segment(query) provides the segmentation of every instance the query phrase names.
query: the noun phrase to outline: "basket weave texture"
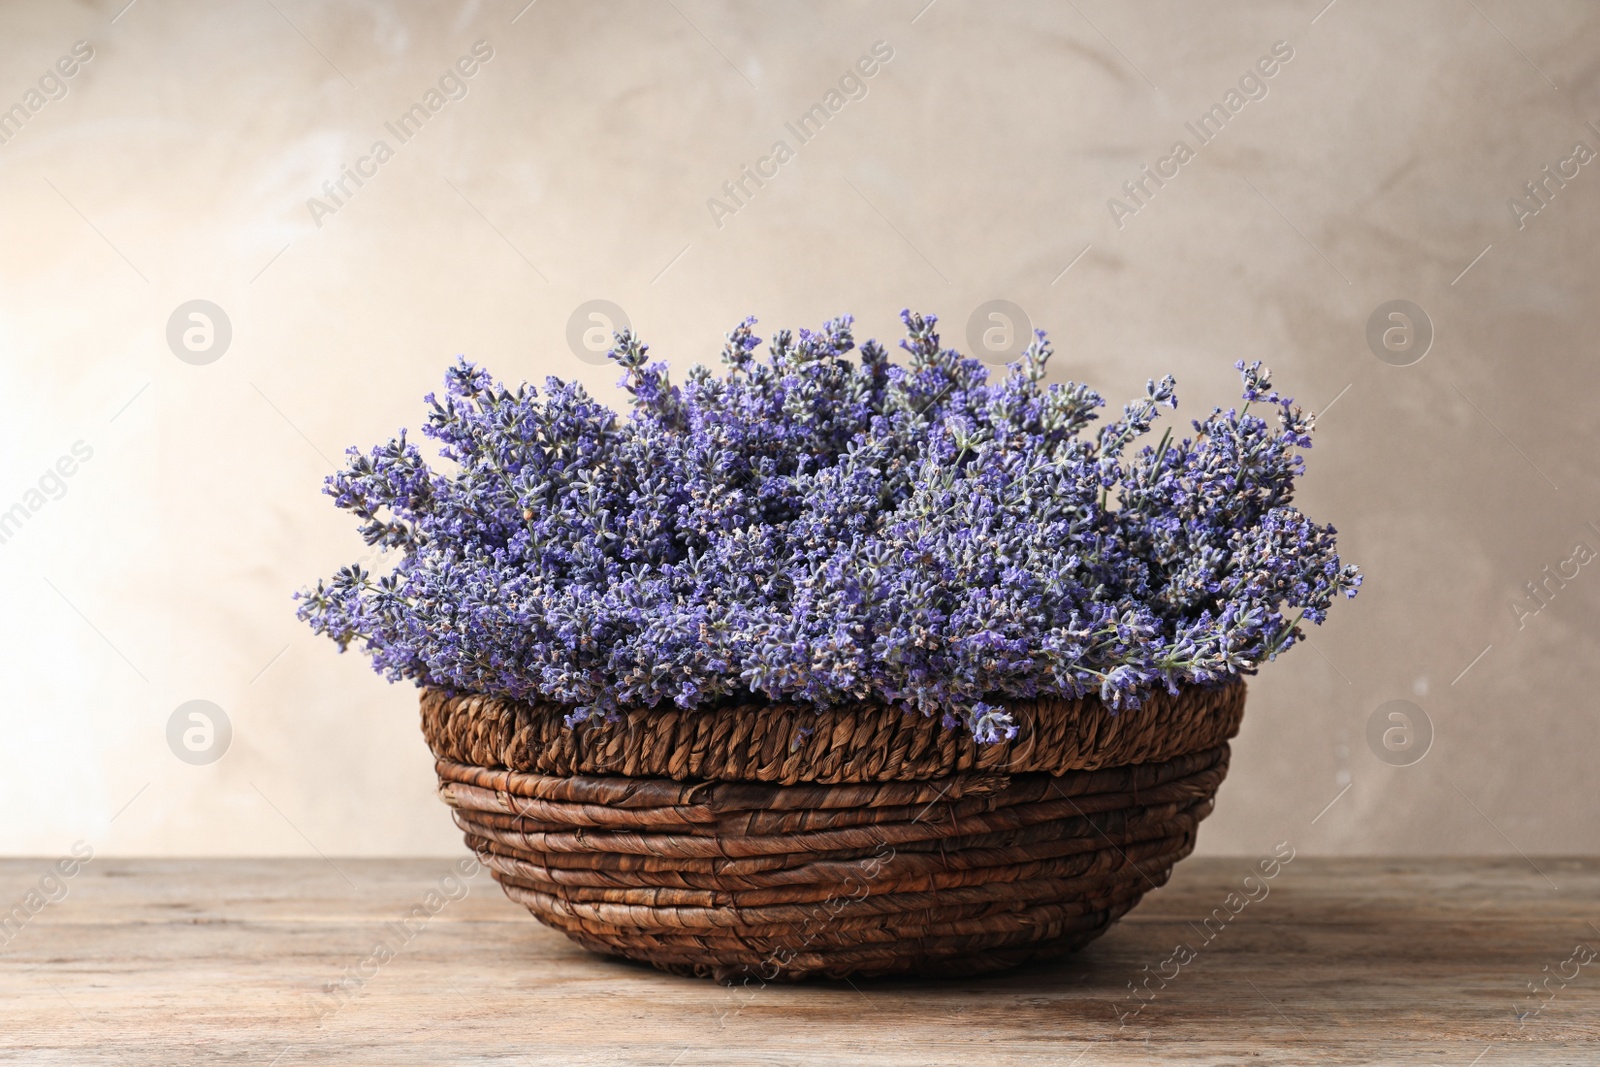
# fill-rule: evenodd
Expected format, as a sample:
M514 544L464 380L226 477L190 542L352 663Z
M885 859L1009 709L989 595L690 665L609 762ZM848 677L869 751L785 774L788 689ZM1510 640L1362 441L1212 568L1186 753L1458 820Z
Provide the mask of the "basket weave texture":
M1193 849L1197 824L1210 812L1243 711L1245 686L1236 682L1221 688L1189 688L1113 714L1095 699L1026 701L1007 705L1021 728L1014 741L984 746L931 720L877 704L818 709L773 704L690 712L636 711L613 722L567 728L564 707L424 691L421 715L445 799L471 845L514 901L590 950L645 961L673 973L766 981L899 974L979 973L1081 948L1168 878L1172 865Z

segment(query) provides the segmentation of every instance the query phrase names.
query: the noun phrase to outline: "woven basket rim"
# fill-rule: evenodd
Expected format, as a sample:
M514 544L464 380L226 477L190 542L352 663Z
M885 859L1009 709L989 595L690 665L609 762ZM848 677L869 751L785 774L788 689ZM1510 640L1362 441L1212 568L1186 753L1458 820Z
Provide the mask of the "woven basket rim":
M565 726L570 706L424 688L420 700L423 731L435 758L469 765L548 775L618 775L679 780L837 783L932 780L970 772L998 774L1066 772L1162 761L1219 745L1237 734L1247 692L1242 677L1219 685L1184 685L1175 696L1158 690L1137 707L1112 711L1093 695L1070 700L1050 697L1003 702L1019 724L1016 740L980 745L964 731L944 728L937 720L882 703L854 703L821 708L806 704L749 702L699 709L628 708L617 720Z

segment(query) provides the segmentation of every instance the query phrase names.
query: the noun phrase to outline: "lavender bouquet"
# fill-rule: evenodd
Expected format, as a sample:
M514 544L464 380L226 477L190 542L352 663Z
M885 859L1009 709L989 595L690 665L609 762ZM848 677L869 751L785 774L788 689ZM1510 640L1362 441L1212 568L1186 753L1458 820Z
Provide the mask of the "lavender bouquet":
M1221 684L1290 648L1341 592L1353 597L1361 577L1337 556L1334 527L1313 523L1290 504L1314 419L1272 390L1266 368L1240 362L1246 405L1193 422L1195 434L1136 448L1165 406L1178 404L1170 376L1092 433L1101 397L1083 385L1045 383L1051 349L1043 332L1002 377L940 343L935 317L903 312L908 359L897 365L875 340L855 349L849 317L772 338L761 361L751 318L727 335L721 375L696 365L678 386L631 333L618 334L613 352L634 409L626 418L559 378L510 390L464 359L451 369L424 427L448 469L436 469L403 434L329 478L327 492L361 520L365 542L398 552L398 564L380 578L355 565L300 595L299 616L344 648L357 640L389 680L566 705L568 725L666 701L686 709L756 699L813 703L881 701L964 725L982 743L1014 736L1007 699L1098 694L1113 712L1156 688ZM1250 412L1262 404L1277 426Z

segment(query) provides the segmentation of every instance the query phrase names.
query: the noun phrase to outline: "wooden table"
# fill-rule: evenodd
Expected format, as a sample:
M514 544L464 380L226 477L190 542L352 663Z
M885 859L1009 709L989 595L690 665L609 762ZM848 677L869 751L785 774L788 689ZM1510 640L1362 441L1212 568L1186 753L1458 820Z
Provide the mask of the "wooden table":
M57 1064L562 1064L1095 1065L1138 1063L1225 1064L1600 1064L1600 959L1584 964L1578 944L1600 949L1600 860L1321 860L1300 856L1206 943L1198 927L1250 873L1251 859L1192 859L1104 938L1075 958L980 979L726 988L588 955L508 902L484 873L426 921L390 926L435 891L461 892L446 880L453 860L93 860L65 884L68 894L11 931L0 953L0 1063ZM47 870L47 860L0 860L0 901L20 900ZM1177 974L1144 1001L1132 999L1128 983L1162 971ZM1167 964L1179 942L1197 950L1188 965ZM1545 1001L1532 1000L1527 983L1549 978ZM379 940L397 949L393 959L374 963ZM348 997L330 997L324 990L347 978Z

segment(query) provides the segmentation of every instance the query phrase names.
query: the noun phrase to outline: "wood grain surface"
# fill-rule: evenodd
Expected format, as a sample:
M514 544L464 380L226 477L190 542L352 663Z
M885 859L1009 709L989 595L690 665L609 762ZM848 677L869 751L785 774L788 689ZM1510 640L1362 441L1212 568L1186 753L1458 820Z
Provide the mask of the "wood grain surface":
M1600 958L1587 962L1580 946L1600 951L1600 861L1589 859L1334 860L1297 857L1269 881L1244 884L1259 860L1194 858L1101 940L1071 959L977 979L724 987L589 955L508 902L485 874L455 883L455 860L93 860L64 883L67 895L0 935L0 1062L35 1064L485 1064L812 1065L1429 1064L1469 1066L1600 1063ZM0 909L22 902L52 861L0 860ZM1136 1000L1128 983L1147 979L1148 994Z

